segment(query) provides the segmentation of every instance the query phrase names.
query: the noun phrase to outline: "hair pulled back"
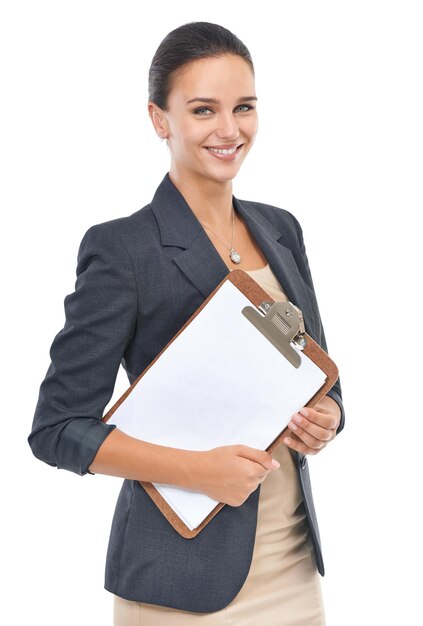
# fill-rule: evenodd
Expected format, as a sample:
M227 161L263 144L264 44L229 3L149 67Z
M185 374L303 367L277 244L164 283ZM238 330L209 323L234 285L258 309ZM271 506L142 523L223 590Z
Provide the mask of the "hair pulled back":
M186 64L194 60L212 57L219 57L225 54L232 54L240 56L248 62L254 76L254 65L249 51L245 45L234 33L220 25L209 22L199 21L186 23L171 31L161 42L153 57L149 70L148 81L149 100L153 102L163 110L167 110L168 102L168 97L172 88L172 80L176 71Z

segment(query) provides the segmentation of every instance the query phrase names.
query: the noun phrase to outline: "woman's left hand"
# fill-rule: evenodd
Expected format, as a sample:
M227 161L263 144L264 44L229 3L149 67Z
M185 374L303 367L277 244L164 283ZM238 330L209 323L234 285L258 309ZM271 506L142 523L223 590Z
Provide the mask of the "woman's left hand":
M316 454L322 450L327 444L335 438L341 415L340 407L333 399L326 395L312 408L306 406L293 416L288 426L291 431L289 437L285 437L283 441L287 446L303 454Z

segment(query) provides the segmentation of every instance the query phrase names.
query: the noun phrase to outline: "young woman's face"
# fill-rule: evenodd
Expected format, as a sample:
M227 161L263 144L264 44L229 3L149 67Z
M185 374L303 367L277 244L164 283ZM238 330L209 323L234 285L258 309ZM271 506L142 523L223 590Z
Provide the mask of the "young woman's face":
M254 141L258 128L258 121L254 77L248 63L240 56L227 54L219 58L199 59L188 63L175 73L171 91L168 100L168 111L163 113L166 124L165 128L173 165L179 174L198 175L218 181L226 181L235 177ZM218 152L219 149L229 150L229 153Z

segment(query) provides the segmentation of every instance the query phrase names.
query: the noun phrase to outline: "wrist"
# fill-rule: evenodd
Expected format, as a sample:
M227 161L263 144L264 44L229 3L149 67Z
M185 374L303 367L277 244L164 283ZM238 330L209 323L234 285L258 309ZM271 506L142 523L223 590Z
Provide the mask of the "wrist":
M332 398L330 396L326 395L319 401L319 404L336 416L338 423L341 417L341 410L338 403Z
M201 472L207 451L201 451L181 450L180 460L178 464L179 474L178 479L178 483L181 487L191 489L197 491L201 491Z

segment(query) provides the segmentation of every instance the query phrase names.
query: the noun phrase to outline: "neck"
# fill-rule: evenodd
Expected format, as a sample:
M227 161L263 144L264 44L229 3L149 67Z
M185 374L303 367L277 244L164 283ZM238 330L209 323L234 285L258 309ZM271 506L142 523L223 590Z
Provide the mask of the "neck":
M168 175L175 186L176 186L199 221L211 227L221 228L232 224L232 180L218 181L190 172L186 172L181 170L173 164Z

